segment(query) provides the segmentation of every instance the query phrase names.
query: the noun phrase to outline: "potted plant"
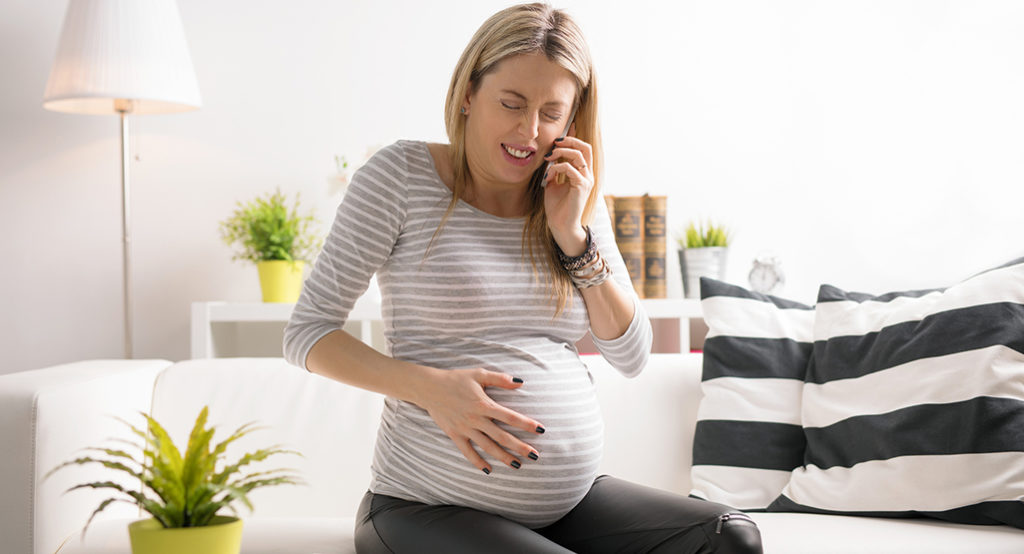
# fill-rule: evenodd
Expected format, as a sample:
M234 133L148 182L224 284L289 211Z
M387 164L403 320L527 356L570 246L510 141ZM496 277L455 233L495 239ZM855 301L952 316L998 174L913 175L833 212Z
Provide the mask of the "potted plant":
M725 227L708 221L705 225L690 222L678 239L680 268L684 287L684 297L689 298L700 298L700 276L709 276L723 281L725 275L728 246L731 241L731 235Z
M83 531L83 537L94 517L114 501L135 504L153 517L129 523L128 530L133 554L166 554L187 552L191 554L239 554L241 540L242 522L232 504L240 500L251 512L253 508L247 494L256 488L284 484L301 484L299 479L285 469L256 472L241 476L241 468L280 453L301 454L274 446L245 454L232 463L219 465L229 444L256 429L253 422L243 425L224 441L213 446L214 428L206 428L208 407L204 406L197 418L189 438L186 451L182 454L163 427L149 415L139 412L146 418L148 433L119 418L135 434L143 438L145 446L133 445L142 451L135 456L122 449L89 447L82 450L105 453L107 458L87 456L74 459L59 465L48 472L44 479L62 468L73 465L98 464L124 473L141 482L143 490L133 490L109 480L79 484L69 489L104 488L114 489L127 498L115 497L104 500L89 518ZM226 506L235 516L217 515Z
M227 245L236 246L237 250L232 259L252 262L257 265L263 302L296 302L301 290L304 262L311 261L320 248L322 243L311 228L315 220L312 214L303 216L298 213L300 195L296 194L294 205L290 209L286 204L286 197L279 190L264 197L258 197L248 203L239 203L234 213L220 224L221 237Z

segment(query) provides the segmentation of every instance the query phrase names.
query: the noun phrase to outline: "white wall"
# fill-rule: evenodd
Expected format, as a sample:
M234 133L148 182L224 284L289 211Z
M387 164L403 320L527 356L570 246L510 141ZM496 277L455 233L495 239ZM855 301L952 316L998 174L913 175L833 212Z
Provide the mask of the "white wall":
M810 302L821 282L869 292L945 285L1022 252L1024 186L1024 3L1007 0L793 0L558 2L576 16L588 36L601 78L609 194L670 194L670 229L677 230L691 217L714 217L735 227L728 279L743 285L753 256L770 249L781 256L789 281L783 295ZM260 294L254 268L232 261L216 230L238 201L280 187L315 207L325 233L338 201L325 184L336 153L360 154L369 146L404 138L443 140L442 104L450 73L466 41L484 19L509 1L436 2L177 0L205 104L197 113L134 117L133 201L136 357L187 358L189 304L196 300L257 301ZM66 6L64 1L7 0L0 10L0 233L6 256L0 276L0 374L84 358L118 357L122 354L118 124L116 118L46 112L40 105ZM670 263L669 294L681 296L677 265Z

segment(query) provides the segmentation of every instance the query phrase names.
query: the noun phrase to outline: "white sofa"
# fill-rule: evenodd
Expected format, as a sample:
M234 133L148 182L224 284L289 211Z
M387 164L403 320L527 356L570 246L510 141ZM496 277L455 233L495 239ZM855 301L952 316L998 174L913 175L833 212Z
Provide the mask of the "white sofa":
M127 522L144 516L133 505L116 503L96 517L83 541L79 532L95 507L111 494L86 489L61 494L73 484L105 479L115 473L98 466L72 466L42 482L42 475L83 447L105 444L108 437L134 438L112 414L140 424L139 411L151 411L181 446L201 407L207 403L220 440L244 422L257 420L267 428L242 439L228 457L278 442L302 452L305 457L273 456L265 468L290 467L298 469L309 486L287 486L256 490L252 495L255 512L244 509L243 553L352 553L353 514L369 480L369 464L383 397L313 375L275 358L236 358L170 362L159 360L95 360L0 376L0 552L9 554L128 553ZM639 378L628 380L615 373L598 355L585 357L594 375L607 426L603 472L686 495L689 491L690 452L699 397L700 354L656 354ZM1024 553L1024 531L1004 526L966 526L925 519L885 519L781 513L755 513L767 553L897 552Z

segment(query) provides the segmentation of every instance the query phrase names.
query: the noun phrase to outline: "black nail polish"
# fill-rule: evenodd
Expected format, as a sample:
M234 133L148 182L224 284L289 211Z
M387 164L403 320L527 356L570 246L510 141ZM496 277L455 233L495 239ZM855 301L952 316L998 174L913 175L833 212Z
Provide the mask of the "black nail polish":
M513 383L515 383L520 384L524 382L521 378L515 377L512 379Z
M521 465L520 462L513 460L510 464L513 468L518 469L522 466Z
M490 469L486 468L483 468L482 470L485 474L489 475L490 473Z
M564 137L560 137L555 139L555 142L562 142L564 139Z
M536 428L536 432L542 434L545 432L545 428L541 427L543 426L539 426Z
M528 455L529 458L535 461L538 460L538 455L534 452L530 452Z
M551 156L553 152L553 149L547 153L544 157L546 158Z

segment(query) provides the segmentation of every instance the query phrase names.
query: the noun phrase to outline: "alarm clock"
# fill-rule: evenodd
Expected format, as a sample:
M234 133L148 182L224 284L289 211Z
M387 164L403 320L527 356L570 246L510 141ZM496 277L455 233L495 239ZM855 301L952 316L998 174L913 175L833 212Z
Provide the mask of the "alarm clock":
M785 277L781 269L781 261L775 256L771 254L761 254L753 261L753 266L748 276L749 283L753 291L764 294L772 294L781 290L785 283Z

